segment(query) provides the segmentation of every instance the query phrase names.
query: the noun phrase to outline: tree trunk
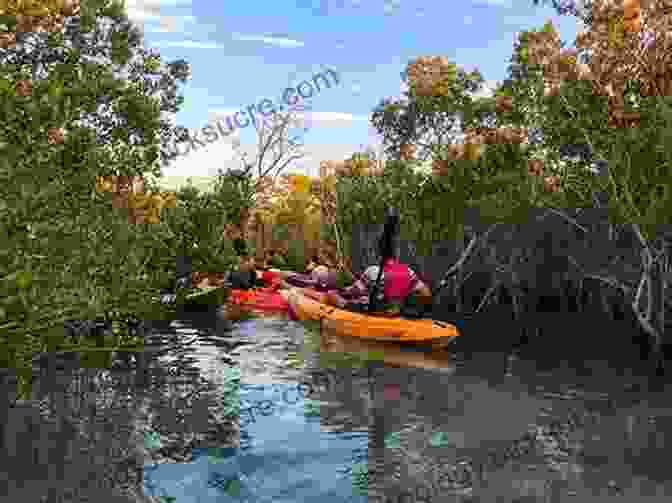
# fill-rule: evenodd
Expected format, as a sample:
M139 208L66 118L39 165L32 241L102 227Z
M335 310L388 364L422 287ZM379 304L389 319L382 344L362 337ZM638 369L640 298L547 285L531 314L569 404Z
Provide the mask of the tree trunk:
M459 267L455 277L453 295L455 299L455 308L457 313L461 313L463 309L463 304L464 276L463 267ZM464 253L465 249L465 245L464 240L456 241L457 255L460 256Z

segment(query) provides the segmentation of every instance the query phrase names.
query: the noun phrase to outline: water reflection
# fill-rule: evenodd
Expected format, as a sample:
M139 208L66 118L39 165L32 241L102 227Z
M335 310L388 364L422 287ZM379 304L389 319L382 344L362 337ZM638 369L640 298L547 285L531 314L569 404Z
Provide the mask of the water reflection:
M321 333L320 342L320 349L322 353L341 354L345 353L358 354L367 362L378 362L390 367L404 367L438 371L443 373L452 374L455 370L455 365L451 361L449 350L437 351L426 351L398 344L375 341L352 337L343 337L325 332Z
M533 359L498 353L423 353L370 341L335 337L286 320L267 318L245 322L226 330L204 316L196 320L182 320L152 333L144 352L125 359L116 354L110 369L82 369L77 358L58 357L34 369L33 400L3 410L0 459L10 481L5 492L12 501L58 501L94 499L143 502L143 493L176 498L175 502L238 499L284 501L318 498L333 501L352 501L355 493L392 502L405 489L413 501L469 501L604 501L620 495L630 500L667 501L672 490L663 457L672 434L672 410L668 390L649 391L634 371L624 371L602 361L560 364L542 371ZM1 384L11 404L12 375L5 375ZM232 379L232 369L238 369L240 379Z

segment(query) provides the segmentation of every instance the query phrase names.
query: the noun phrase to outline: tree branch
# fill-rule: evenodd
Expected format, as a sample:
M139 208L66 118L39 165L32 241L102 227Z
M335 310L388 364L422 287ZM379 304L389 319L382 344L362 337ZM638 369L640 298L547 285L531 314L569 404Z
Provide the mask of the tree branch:
M499 224L492 224L481 237L475 236L473 237L467 247L462 253L458 260L444 275L444 277L438 285L437 292L446 286L450 278L462 269L467 259L471 256L476 244L480 241L485 242L490 234Z

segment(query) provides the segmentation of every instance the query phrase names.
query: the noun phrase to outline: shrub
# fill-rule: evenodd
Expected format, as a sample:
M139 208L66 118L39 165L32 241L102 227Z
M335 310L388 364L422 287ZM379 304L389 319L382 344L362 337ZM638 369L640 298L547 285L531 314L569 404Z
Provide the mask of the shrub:
M300 272L304 272L306 267L305 252L305 247L303 241L290 241L288 244L287 261L287 265L294 271Z

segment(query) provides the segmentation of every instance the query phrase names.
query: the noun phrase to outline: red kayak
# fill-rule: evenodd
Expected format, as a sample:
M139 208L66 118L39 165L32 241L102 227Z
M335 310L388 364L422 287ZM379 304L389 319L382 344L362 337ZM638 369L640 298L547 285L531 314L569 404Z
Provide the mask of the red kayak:
M278 272L272 271L257 271L258 278L262 279L261 280L270 284L274 284L278 282L284 276Z
M269 312L287 312L289 308L288 301L273 287L267 288L258 288L254 290L231 290L231 294L230 301L235 304L241 305L241 307L254 311Z

